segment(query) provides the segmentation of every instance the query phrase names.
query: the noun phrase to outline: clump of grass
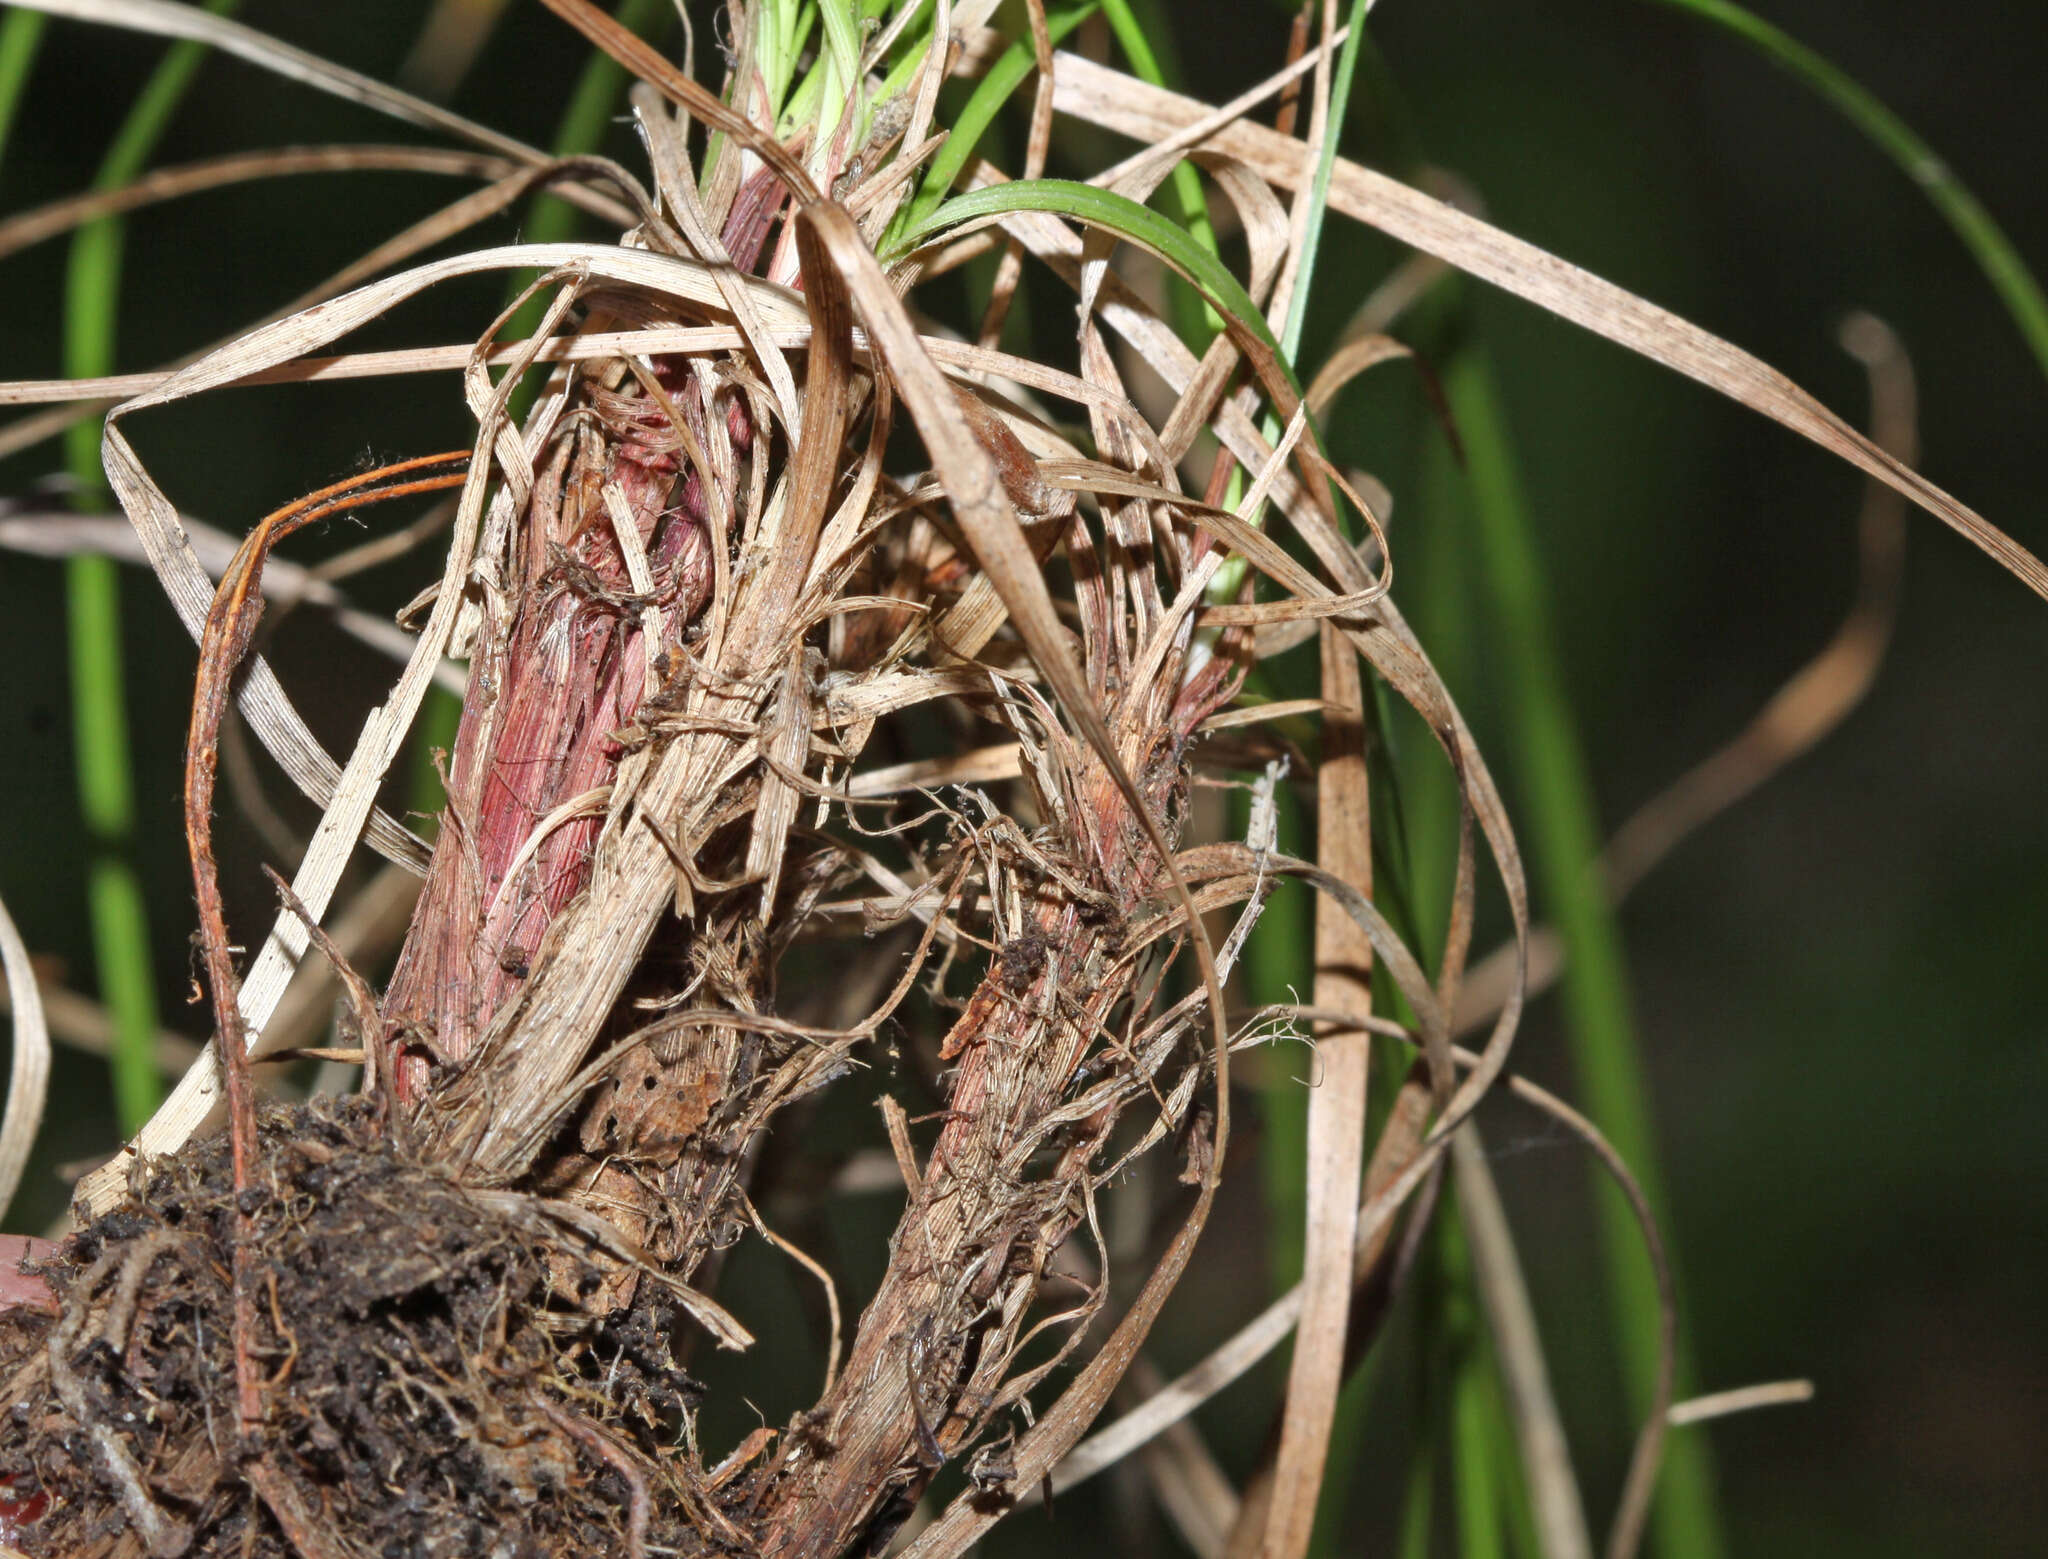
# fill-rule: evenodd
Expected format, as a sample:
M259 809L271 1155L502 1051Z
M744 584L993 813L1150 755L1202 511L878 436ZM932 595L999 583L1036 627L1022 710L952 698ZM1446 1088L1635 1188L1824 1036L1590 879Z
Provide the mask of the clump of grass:
M648 8L546 0L599 51L556 157L182 7L117 8L485 148L491 191L380 251L370 280L119 394L100 457L151 561L202 647L184 783L206 978L220 1046L138 1137L167 1184L207 1181L206 1303L151 1273L179 1237L120 1165L80 1188L100 1222L50 1268L62 1290L19 1354L18 1383L48 1409L19 1479L47 1478L47 1533L126 1532L154 1553L353 1553L381 1532L375 1425L443 1470L458 1440L489 1464L471 1500L513 1502L543 1552L590 1539L590 1488L608 1490L625 1551L878 1552L954 1467L965 1475L908 1552L957 1555L1006 1512L1130 1454L1297 1330L1285 1409L1243 1498L1181 1519L1205 1551L1306 1553L1346 1380L1419 1263L1441 1302L1436 1399L1470 1552L1517 1532L1553 1555L1591 1550L1515 1257L1469 1114L1499 1084L1581 1136L1613 1177L1649 1278L1622 1288L1645 1416L1609 1551L1633 1551L1654 1485L1678 1356L1670 1285L1627 1086L1601 1094L1610 1132L1504 1069L1529 981L1530 895L1508 811L1447 689L1391 595L1393 556L1367 493L1323 454L1319 417L1347 380L1406 350L1364 329L1304 388L1297 361L1319 243L1333 212L1365 221L1762 409L1938 515L2048 594L2048 572L1986 522L1746 353L1337 153L1368 6L1296 30L1297 61L1221 112L1167 90L1137 9L1104 7L1136 76L1053 49L1090 11L847 0L731 0L724 82L712 91L639 36ZM458 367L475 444L361 473L268 516L211 578L125 432L127 419L235 382ZM441 575L415 600L407 664L343 763L323 753L254 649L274 547L315 519L434 490L457 493ZM1301 1282L1201 1366L1083 1444L1192 1258L1229 1160L1232 1052L1312 1035L1322 1076L1306 1110ZM1546 883L1585 1029L1609 1037L1590 1081L1626 1079L1629 1043L1567 712L1546 671L1540 587L1476 369L1449 372L1505 636L1530 657L1515 698ZM332 1191L346 1150L382 1212L466 1197L512 1221L515 1255L463 1291L466 1323L421 1345L418 1315L366 1298L323 1326L336 1357L382 1360L418 1390L305 1381L269 1241ZM905 1196L874 1291L848 1314L835 1275L768 1223L759 1188L825 1102L896 1046L878 1132ZM674 1335L744 1351L754 1338L709 1292L734 1242L757 1239L822 1284L831 1337L818 1395L785 1421L707 1453ZM218 887L213 784L229 702L324 813L256 956L237 962ZM363 1067L348 1128L263 1126L255 1064L291 1052L273 1019L288 969L315 946L338 974L347 1016L324 1056ZM148 1294L212 1323L190 1346L198 1405L146 1469L114 1409L138 1388L117 1339ZM379 993L322 927L359 840L425 875L397 968ZM472 345L378 358L317 355L443 279L501 271L520 289ZM375 802L445 656L468 667L432 853ZM1264 989L1245 1016L1224 995L1280 879L1319 894L1305 991ZM1453 850L1412 850L1384 741L1398 699L1435 739ZM1178 1159L1170 1229L1134 1282L1102 1230L1101 1205L1148 1152ZM1080 299L1070 370L996 347L1023 265L1042 266ZM411 265L413 254L545 186L609 224ZM1140 147L1089 180L1045 176L1054 101ZM1484 854L1514 928L1497 983L1466 992ZM647 175L587 153L607 74L626 80ZM1281 849L1276 819L1301 730L1313 732L1313 857ZM913 313L941 276L993 263L977 314L944 333ZM979 135L1030 84L1029 134L1015 175L976 154ZM1318 679L1296 699L1256 688L1267 661L1314 640ZM347 1449L321 1438L306 1389L357 1392ZM1212 789L1246 798L1243 837L1213 830L1197 801ZM1114 262L1137 250L1180 279L1189 309ZM561 1349L504 1365L512 1314ZM1413 1061L1370 1109L1373 1046ZM620 1393L607 1348L674 1390ZM1223 263L1213 221L1226 208L1246 247L1242 273ZM228 1150L193 1136L224 1093ZM1452 1164L1462 1217L1430 1230ZM1134 363L1172 392L1148 414ZM1254 118L1291 89L1288 131Z

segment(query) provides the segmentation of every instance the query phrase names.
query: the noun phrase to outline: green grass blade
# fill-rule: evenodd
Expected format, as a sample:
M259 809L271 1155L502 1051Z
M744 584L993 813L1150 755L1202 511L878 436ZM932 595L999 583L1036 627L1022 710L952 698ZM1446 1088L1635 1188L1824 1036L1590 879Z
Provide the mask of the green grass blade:
M936 152L914 199L905 207L900 230L885 240L885 248L908 247L904 239L932 219L997 114L1035 67L1035 55L1029 43L1012 44L988 70L950 125L947 140ZM1046 25L1056 45L1097 8L1093 0L1048 13Z
M6 143L32 68L47 18L41 13L10 9L0 20L0 158L4 158Z
M1433 1232L1441 1270L1441 1338L1447 1378L1451 1495L1461 1559L1476 1555L1491 1559L1537 1559L1538 1551L1521 1472L1520 1450L1501 1387L1498 1362L1484 1318L1461 1210L1447 1187Z
M1430 1559L1434 1518L1435 1455L1433 1447L1425 1441L1414 1450L1398 1522L1395 1552L1399 1559Z
M1123 196L1077 181L1048 179L1015 182L960 194L909 226L895 248L895 254L913 249L948 229L1021 211L1047 212L1105 230L1151 251L1196 287L1223 316L1238 322L1263 345L1278 354L1280 346L1258 309L1222 262L1170 219ZM1298 383L1283 354L1280 365L1298 389Z
M161 1101L162 1085L154 1054L158 1015L147 908L133 859L136 819L122 656L123 640L117 564L105 557L76 557L66 561L67 619L78 796L90 847L87 900L99 996L114 1023L110 1070L117 1119L125 1135L140 1129Z
M1460 1220L1448 1199L1437 1209L1437 1236L1444 1266L1443 1325L1448 1373L1451 1499L1461 1559L1506 1559L1505 1514L1502 1505L1503 1467L1515 1454L1511 1438L1504 1446L1489 1403L1489 1368Z
M1327 1559L1344 1551L1341 1540L1354 1480L1350 1470L1362 1465L1364 1454L1364 1425L1380 1375L1378 1364L1385 1352L1377 1350L1365 1356L1346 1378L1340 1391L1323 1482L1317 1497L1317 1515L1309 1552L1312 1559ZM1379 1065L1379 1051L1376 1047L1373 1061Z
M1660 3L1690 13L1728 32L1795 77L1831 105L1891 159L1921 190L1964 244L2005 305L2044 374L2048 374L2048 297L1996 220L1923 139L1879 99L1814 50L1730 0L1656 0Z
M92 851L88 897L100 994L113 1022L112 1080L118 1119L124 1132L139 1130L161 1100L162 1084L154 1053L158 1023L147 909L133 860L136 814L122 660L122 619L117 568L109 558L77 557L67 562L67 609L79 800ZM66 277L65 372L74 378L114 372L124 229L118 218L89 223L74 236ZM205 46L188 40L168 49L115 135L94 181L97 189L117 189L139 177L204 58ZM100 427L89 420L67 430L67 462L86 506L106 502L99 456ZM235 0L210 0L206 10L221 15L234 9Z
M1600 842L1591 788L1564 685L1534 536L1491 366L1477 347L1466 346L1445 366L1444 388L1466 452L1478 556L1491 611L1474 615L1492 623L1499 645L1489 662L1499 669L1538 889L1565 944L1567 957L1561 992L1577 1083L1585 1107L1633 1168L1664 1225L1667 1247L1673 1244L1618 924L1594 868ZM1657 1358L1659 1309L1653 1274L1625 1200L1602 1175L1595 1193L1619 1356L1631 1406L1639 1413L1648 1405ZM1712 1559L1723 1551L1706 1444L1699 1436L1670 1440L1653 1519L1661 1559ZM1681 1343L1681 1393L1686 1374Z
M857 74L860 49L857 30L858 24L848 0L819 0L819 12L823 25L827 51L846 82L851 83Z
M1451 1385L1452 1448L1451 1465L1452 1498L1461 1559L1506 1559L1502 1514L1499 1508L1498 1448L1491 1443L1484 1399L1486 1384L1484 1359L1474 1351L1465 1351L1458 1357Z
M1451 1371L1454 1337L1450 1324L1454 1312L1447 1269L1444 1226L1440 1223L1423 1237L1409 1282L1414 1331L1410 1346L1408 1396L1403 1417L1410 1433L1410 1463L1399 1521L1396 1551L1401 1559L1427 1559L1436 1549L1434 1538L1439 1519L1438 1499L1441 1476L1447 1469L1445 1450L1451 1436ZM1317 1549L1315 1559L1328 1559L1325 1550Z

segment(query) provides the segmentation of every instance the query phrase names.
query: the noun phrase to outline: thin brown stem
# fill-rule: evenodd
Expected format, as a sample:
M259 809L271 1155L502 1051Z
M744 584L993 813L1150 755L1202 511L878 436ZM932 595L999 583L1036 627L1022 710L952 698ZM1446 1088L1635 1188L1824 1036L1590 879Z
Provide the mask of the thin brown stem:
M256 1323L248 1257L255 1232L250 1193L256 1141L253 1097L236 973L219 888L219 874L211 837L221 727L232 698L235 674L246 654L263 609L260 578L268 553L279 541L316 520L370 503L455 486L465 479L468 451L455 451L387 466L324 488L264 518L243 543L219 585L203 631L186 754L184 818L193 871L202 954L215 1015L226 1091L238 1233L233 1270L234 1347L238 1417L243 1433L254 1433L262 1418L261 1378L250 1350ZM459 461L461 467L451 474L439 469Z

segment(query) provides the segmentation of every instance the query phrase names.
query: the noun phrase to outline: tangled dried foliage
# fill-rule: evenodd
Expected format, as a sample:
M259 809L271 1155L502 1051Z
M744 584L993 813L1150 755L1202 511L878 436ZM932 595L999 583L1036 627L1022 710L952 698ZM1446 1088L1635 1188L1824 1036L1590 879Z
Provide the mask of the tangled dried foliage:
M547 1L640 77L631 102L654 182L590 157L558 163L377 87L368 99L489 147L503 202L548 178L621 221L619 241L489 249L417 267L259 329L136 393L108 419L108 474L202 650L186 796L223 1065L202 1064L139 1143L146 1161L87 1183L92 1221L48 1268L59 1315L9 1319L17 1440L0 1472L47 1498L38 1549L85 1554L771 1553L814 1558L880 1550L947 1464L965 1463L967 1485L911 1552L950 1556L1048 1476L1105 1403L1186 1264L1221 1175L1230 1106L1220 982L1276 876L1303 875L1324 893L1312 1020L1329 1036L1297 1384L1272 1471L1244 1518L1273 1553L1301 1552L1342 1360L1388 1282L1396 1218L1502 1067L1520 1007L1527 904L1516 847L1483 759L1395 606L1378 522L1320 448L1273 331L1299 279L1336 37L1223 112L1053 54L1043 9L1029 6L1039 89L1025 180L1039 173L1054 105L1159 143L1093 187L1017 184L963 155L950 166L976 193L919 209L941 74L987 68L986 5L900 9L923 34L886 30L807 121L783 120L762 9L733 1L731 77L716 97L582 0ZM258 526L215 587L121 428L130 415L231 382L450 363L303 359L443 278L538 267L547 316L531 339L456 353L480 433L468 455L347 482ZM722 1250L765 1225L748 1184L777 1131L874 1055L895 1017L951 1006L944 1038L902 1045L943 1104L921 1149L899 1105L885 1112L909 1196L869 1301L813 1406L707 1464L677 1334L745 1347L746 1330L707 1296ZM269 548L305 520L432 482L461 485L446 563L405 672L344 765L322 752L250 646ZM349 976L361 1101L258 1115L246 1071L358 839L417 865L424 847L372 800L444 655L470 667L443 819L399 966L381 996ZM1983 540L1997 533L1747 357L1450 209L1341 162L1328 199L1770 410ZM1442 744L1466 802L1448 956L1432 980L1372 904L1365 765L1373 678L1411 704ZM327 810L268 943L239 975L212 880L212 774L230 692L284 769ZM1184 1155L1185 1218L1113 1330L1096 1194L1138 1154L1166 1143ZM1477 840L1489 849L1517 935L1484 1049L1450 1045L1477 888ZM1244 280L1158 231L1140 201L1189 154L1236 213L1250 256ZM1267 806L1286 748L1264 722L1302 712L1322 718L1320 862L1276 854ZM1365 1050L1377 961L1404 995L1424 1059L1365 1165ZM993 348L1025 255L1077 290L1076 374ZM1198 285L1226 327L1199 357L1108 262L1119 240L1145 243ZM999 241L1008 247L979 346L921 327L904 296ZM176 6L111 6L365 98L365 84ZM1230 710L1249 667L1317 637L1323 698ZM866 1011L793 971L792 949L876 938ZM1194 789L1264 770L1247 842L1190 837ZM1243 122L1258 102L1315 71L1308 142ZM1312 402L1394 352L1371 338L1336 354ZM1127 384L1136 362L1173 391L1164 416L1146 417ZM506 410L533 365L554 364L523 421ZM187 1146L225 1091L230 1131ZM900 470L908 430L933 469ZM1095 1254L1053 1259L1085 1227ZM1339 492L1370 529L1347 536Z

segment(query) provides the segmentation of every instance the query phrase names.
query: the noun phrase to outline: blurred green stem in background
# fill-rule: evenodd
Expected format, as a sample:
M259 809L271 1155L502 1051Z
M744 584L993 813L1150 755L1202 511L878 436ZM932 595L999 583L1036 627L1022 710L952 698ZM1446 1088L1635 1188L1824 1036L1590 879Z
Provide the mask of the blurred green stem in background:
M1560 994L1581 1103L1632 1168L1657 1212L1674 1264L1677 1260L1617 919L1596 871L1600 838L1591 784L1573 720L1550 618L1546 584L1493 370L1481 345L1467 341L1443 365L1443 387L1466 457L1467 490L1487 608L1471 615L1490 628L1493 652L1489 657L1507 727L1537 897L1564 942L1566 959ZM1631 1409L1639 1415L1648 1409L1657 1362L1660 1312L1654 1276L1627 1203L1598 1170L1595 1195L1620 1361ZM1724 1551L1706 1441L1695 1435L1668 1440L1652 1528L1661 1559L1711 1559ZM1685 1394L1691 1373L1682 1325L1678 1392Z
M89 902L100 996L113 1022L112 1080L117 1114L124 1134L139 1129L161 1100L162 1084L154 1054L157 1014L147 913L133 859L136 817L123 670L122 623L117 566L110 558L78 556L66 561L69 645L79 801L91 848ZM115 371L124 228L119 219L106 218L82 226L72 241L66 280L64 370L69 377L97 377ZM204 58L205 45L185 40L171 46L146 83L106 153L93 185L98 190L119 189L139 177ZM100 425L90 419L67 430L67 462L81 508L99 509L109 501L100 465ZM236 0L210 0L204 9L216 15L234 10Z
M1429 1559L1434 1551L1438 1478L1447 1471L1453 1551L1463 1559L1541 1559L1520 1478L1517 1450L1473 1282L1471 1264L1454 1198L1441 1198L1418 1254L1415 1275L1414 1401L1406 1417L1414 1433L1404 1500L1397 1519L1395 1553L1402 1559ZM1318 1554L1346 1552L1331 1541L1335 1523L1328 1520L1329 1491L1327 1487L1314 1550ZM1346 1386L1347 1399L1369 1373L1363 1366Z
M10 9L0 16L0 160L4 158L9 133L18 110L40 41L46 19L41 13Z
M1594 870L1600 842L1595 808L1549 621L1546 588L1491 366L1480 349L1466 343L1445 354L1444 389L1467 456L1471 507L1491 611L1467 598L1461 617L1425 612L1425 637L1454 691L1470 690L1450 661L1466 652L1474 623L1491 623L1501 700L1507 713L1539 898L1565 941L1567 960L1561 997L1584 1103L1637 1173L1665 1229L1674 1264L1678 1261L1639 1054L1619 927ZM1917 184L1959 237L1998 293L2043 372L2048 374L2048 300L2002 229L1924 141L1883 103L1815 52L1728 0L1659 0L1727 30L1795 76L1845 116ZM1621 1195L1602 1177L1595 1193L1625 1381L1635 1411L1646 1410L1655 1365L1658 1312L1653 1277ZM1709 1448L1701 1436L1678 1436L1668 1442L1651 1530L1661 1559L1713 1559L1724 1551ZM1436 547L1439 571L1458 567L1440 540L1448 511L1430 505L1430 525L1411 534L1410 549ZM1443 834L1443 819L1417 815L1412 843ZM1684 1326L1680 1324L1679 1393L1687 1392L1692 1374ZM1415 786L1408 793L1424 813L1443 787ZM1416 892L1427 893L1439 874L1417 869ZM1421 922L1434 930L1441 916L1424 910Z
M1399 1559L1431 1559L1434 1514L1435 1451L1433 1446L1425 1439L1418 1445L1411 1458L1398 1526L1395 1552Z
M1512 1434L1495 1421L1489 1400L1489 1357L1456 1202L1446 1193L1439 1201L1432 1235L1441 1274L1439 1336L1448 1407L1452 1501L1459 1559L1505 1559L1507 1552L1503 1488L1514 1453Z

